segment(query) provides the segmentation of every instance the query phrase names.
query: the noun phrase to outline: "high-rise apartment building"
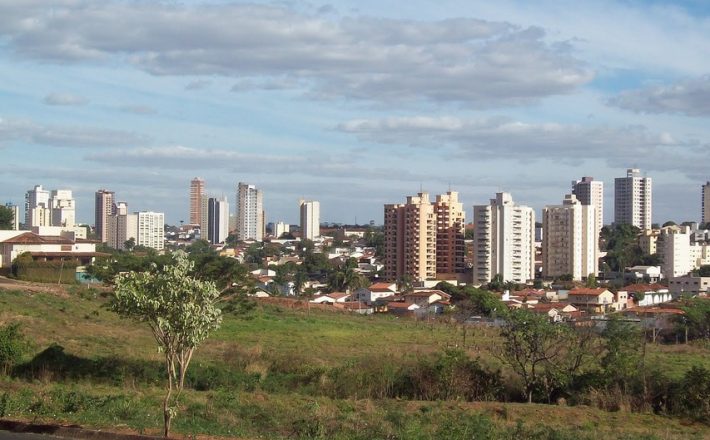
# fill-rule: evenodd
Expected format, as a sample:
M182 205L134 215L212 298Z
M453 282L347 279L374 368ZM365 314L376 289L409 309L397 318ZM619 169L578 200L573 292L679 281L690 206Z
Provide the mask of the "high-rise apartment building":
M200 229L200 239L208 240L209 235L210 231L209 218L209 198L205 196L201 199L200 222L199 221Z
M464 273L465 246L464 242L465 228L465 214L462 203L458 201L458 192L450 191L445 194L436 196L436 201L433 206L436 218L436 272L438 278L456 278L455 274Z
M491 199L489 205L474 206L474 235L473 282L477 284L489 283L496 275L501 275L503 281L511 281L519 283L524 283L534 278L535 272L535 214L532 208L515 204L510 193L497 193L495 199Z
M695 268L695 263L691 253L691 236L690 229L686 227L671 226L662 228L657 243L657 250L662 260L661 267L661 273L667 278L676 277L686 275Z
M137 240L137 215L128 213L127 202L118 202L113 215L109 216L108 223L108 236L107 245L115 249L127 250L126 244L132 237L134 244Z
M422 192L415 196L408 196L405 204L388 204L384 206L384 230L385 238L384 255L384 278L391 281L398 280L405 276L411 277L415 281L436 279L437 262L436 258L437 222L434 206L429 199L429 193Z
M212 197L208 199L208 220L209 226L207 239L213 244L218 244L224 242L228 236L229 232L229 204L226 198L214 198Z
M710 180L702 186L701 205L701 222L704 224L710 223Z
M582 280L591 274L596 275L597 271L598 251L598 239L596 223L597 218L594 205L584 205L573 195L566 195L562 205L547 206L543 210L543 222L544 234L542 246L542 257L543 277L558 277L564 275L571 275L574 280Z
M164 213L161 213L146 211L135 213L136 219L136 245L148 247L157 250L164 250Z
M75 199L73 198L71 190L52 190L50 197L51 220L52 226L74 227L76 223L75 221L76 215L75 213L76 209Z
M203 216L202 212L203 208L203 200L205 197L205 182L201 177L196 177L191 180L190 187L190 199L189 222L194 225L201 225Z
M110 216L114 214L115 210L114 197L116 193L103 189L101 189L95 192L95 231L98 239L105 243L108 242L108 220Z
M627 169L627 177L615 178L614 221L617 224L630 224L643 230L652 228L652 179L648 177L642 177L639 169Z
M281 221L280 221L276 223L275 223L273 229L274 227L273 233L274 237L278 238L285 234L291 233L290 232L290 225L285 223Z
M238 240L252 240L263 241L264 225L263 200L262 191L256 188L255 185L239 182L237 189L236 207L237 223L237 236Z
M585 206L594 206L596 218L597 234L597 239L599 239L599 235L604 224L604 208L604 195L603 182L585 176L580 180L572 181L572 193L581 204Z
M313 240L320 236L320 205L318 201L313 201L299 200L301 237L303 239Z
M33 189L27 191L25 197L25 215L24 228L28 230L36 226L51 226L50 193L50 191L42 189L42 185L35 185Z

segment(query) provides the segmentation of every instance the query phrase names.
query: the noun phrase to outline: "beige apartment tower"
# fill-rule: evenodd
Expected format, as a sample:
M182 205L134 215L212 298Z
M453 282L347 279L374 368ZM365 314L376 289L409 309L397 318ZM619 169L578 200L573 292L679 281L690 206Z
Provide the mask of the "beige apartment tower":
M203 225L203 199L205 199L205 182L201 177L196 177L191 180L190 187L190 200L189 223L193 225Z
M473 280L474 284L484 284L492 281L496 275L500 275L505 282L510 281L518 283L523 283L535 278L535 214L533 209L529 207L515 204L510 193L501 192L496 194L496 198L490 200L489 205L474 206L474 235Z
M643 230L652 228L652 179L648 177L642 177L639 169L627 169L627 177L615 178L614 221L617 224L630 224Z
M99 189L95 194L95 230L97 237L101 242L106 243L109 241L109 229L108 227L109 217L115 213L114 192L103 189Z
M436 255L437 223L434 205L430 202L428 193L422 192L415 196L408 196L405 204L388 204L384 206L385 260L384 276L386 280L392 281L402 279L405 275L411 277L413 281L435 279L437 266Z
M434 205L434 210L436 218L436 274L439 279L457 279L457 274L464 273L465 243L464 245L465 214L462 203L458 201L458 192L449 191L445 194L437 196Z
M566 195L562 205L547 206L543 210L543 224L544 234L542 246L542 259L543 277L558 277L564 275L571 275L573 280L580 280L585 279L591 274L596 276L598 256L598 241L595 206L582 204L574 194Z

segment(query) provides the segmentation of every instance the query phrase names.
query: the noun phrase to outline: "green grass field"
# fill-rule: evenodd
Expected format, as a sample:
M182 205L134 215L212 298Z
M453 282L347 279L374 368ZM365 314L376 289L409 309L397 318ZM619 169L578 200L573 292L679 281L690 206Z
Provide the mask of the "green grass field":
M595 408L495 402L429 401L377 398L378 390L389 386L393 368L404 363L413 365L452 347L464 347L464 332L460 326L443 323L426 323L381 316L368 317L318 311L290 310L264 304L245 317L226 316L222 327L199 348L192 363L183 410L174 423L175 432L191 435L236 436L246 438L422 439L493 438L657 438L661 439L710 438L709 426L657 415L622 412L606 412ZM158 434L161 424L159 404L163 391L161 357L146 326L121 319L103 307L104 299L71 287L67 294L33 293L16 290L0 290L0 323L19 322L31 343L25 361L33 361L23 374L0 379L0 418L77 423L88 427L111 428ZM690 346L648 346L649 362L679 377L694 364L710 367L710 349ZM492 367L500 364L489 353L499 342L494 329L467 329L465 347L469 355ZM336 380L347 375L348 381Z

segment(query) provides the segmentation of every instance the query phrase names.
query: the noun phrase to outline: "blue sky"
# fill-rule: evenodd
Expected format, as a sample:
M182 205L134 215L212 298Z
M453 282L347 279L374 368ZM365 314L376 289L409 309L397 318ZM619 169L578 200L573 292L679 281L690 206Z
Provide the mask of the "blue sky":
M459 191L468 213L502 190L511 192L515 200L537 208L560 203L573 180L589 175L605 182L605 219L610 222L613 215L613 178L625 175L626 168L638 167L654 179L654 221L699 220L701 184L710 178L710 16L706 2L614 1L577 2L553 1L331 2L182 2L54 0L0 1L0 201L22 202L25 191L35 185L75 190L79 220L92 223L94 190L109 188L133 210L165 211L169 224L187 219L189 180L196 175L205 178L209 194L228 196L232 202L237 181L252 183L263 189L267 221L296 222L298 198L320 199L323 221L381 223L383 204L401 201L421 188L435 195L450 188Z

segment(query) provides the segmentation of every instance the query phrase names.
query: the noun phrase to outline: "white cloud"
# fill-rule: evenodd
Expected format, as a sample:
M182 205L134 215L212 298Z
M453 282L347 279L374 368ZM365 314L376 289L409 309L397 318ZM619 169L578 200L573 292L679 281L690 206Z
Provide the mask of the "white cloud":
M180 6L145 2L133 3L110 1L97 3L71 2L58 3L37 1L28 4L0 4L0 33L16 53L26 57L59 62L116 58L129 60L140 68L157 75L220 75L248 80L262 76L280 79L246 84L281 86L289 81L299 84L305 81L312 89L310 95L325 98L343 97L396 104L419 101L456 102L475 107L489 107L525 104L545 96L569 93L593 78L590 69L570 53L569 45L547 43L545 32L538 27L523 28L504 22L493 22L469 18L458 18L433 21L415 21L361 17L337 19L297 12L286 7L243 4Z
M39 124L29 120L11 119L0 119L0 145L14 143L29 143L57 147L113 147L143 144L149 140L145 137L131 132L94 127L64 127Z
M634 164L650 170L678 170L694 180L706 173L705 165L710 159L710 146L694 140L677 140L670 132L655 133L642 126L587 126L552 123L528 123L507 118L464 119L453 117L431 117L421 116L380 119L364 119L348 121L338 126L339 130L356 135L362 141L386 144L398 144L421 148L445 150L441 154L451 154L470 160L491 160L502 159L527 163L538 160L569 165L580 164L587 160L605 159L610 167L616 167Z
M136 114L143 115L147 115L156 114L157 110L152 107L144 105L125 105L117 108L123 112Z
M405 171L392 172L391 168L384 166L363 166L356 163L349 157L328 155L323 153L299 154L291 156L248 153L225 149L197 148L182 146L160 146L125 149L114 149L91 153L86 156L86 160L118 166L186 170L205 170L209 171L220 170L235 173L243 173L280 176L289 175L308 176L312 178L345 178L420 181L421 176Z
M44 97L43 102L48 105L59 106L79 106L84 105L88 103L88 99L81 96L76 95L67 93L52 93Z
M710 116L710 74L699 78L684 80L668 85L662 85L624 92L610 100L610 104L620 108L640 113L660 113L683 114L690 116Z

